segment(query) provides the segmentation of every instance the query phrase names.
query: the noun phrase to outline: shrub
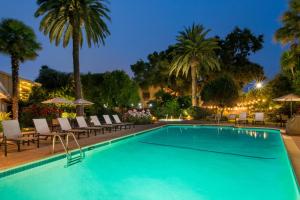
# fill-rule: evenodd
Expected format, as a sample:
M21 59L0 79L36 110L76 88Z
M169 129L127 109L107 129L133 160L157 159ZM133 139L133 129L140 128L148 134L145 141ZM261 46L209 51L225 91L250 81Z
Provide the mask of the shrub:
M20 123L22 127L29 127L33 126L33 122L32 119L37 118L45 118L49 121L60 116L62 111L56 107L42 104L34 104L27 107L23 108L20 118Z
M181 115L182 111L182 110L179 105L177 100L175 99L168 101L161 105L155 105L151 110L152 114L158 118L165 118L168 114L169 118L171 116L175 117L179 117Z
M132 123L137 124L148 124L152 123L152 116L149 110L145 111L144 110L140 111L138 111L134 109L135 110L130 110L126 113L124 115L125 120Z
M3 131L2 126L2 125L1 121L5 120L9 120L10 119L10 115L12 114L5 112L0 112L0 132L2 132Z
M194 119L198 120L200 119L204 119L209 116L213 114L214 113L210 110L205 108L197 107L191 107L187 109L187 113Z
M76 113L72 112L63 112L61 115L61 117L65 118L69 118L73 119L76 118Z

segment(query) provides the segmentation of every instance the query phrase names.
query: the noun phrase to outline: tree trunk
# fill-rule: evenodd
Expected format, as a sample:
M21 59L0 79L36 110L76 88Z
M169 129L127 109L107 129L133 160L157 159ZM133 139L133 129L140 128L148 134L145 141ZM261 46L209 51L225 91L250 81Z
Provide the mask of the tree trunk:
M13 55L11 56L12 74L12 118L14 119L18 119L18 114L19 108L18 104L19 98L19 60Z
M75 91L75 95L76 99L80 99L83 98L82 92L81 81L80 73L79 54L79 26L77 26L77 23L75 19L73 22L73 67L74 73ZM76 112L78 116L83 116L84 114L84 110L83 106L76 106Z
M197 83L196 80L197 82L196 77L196 69L195 65L192 65L191 68L192 85L192 106L197 106L197 100L196 89L197 91L196 87Z

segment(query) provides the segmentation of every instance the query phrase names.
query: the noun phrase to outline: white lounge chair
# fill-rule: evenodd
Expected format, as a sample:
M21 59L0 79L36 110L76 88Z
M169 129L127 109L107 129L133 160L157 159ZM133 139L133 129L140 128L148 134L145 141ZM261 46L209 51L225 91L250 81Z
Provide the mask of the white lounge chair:
M115 131L118 127L121 131L122 127L126 126L123 124L113 124L109 116L110 115L103 115L104 120L107 125L110 125L115 127Z
M244 123L247 124L248 122L247 117L247 113L245 112L241 112L243 113L240 113L238 118L236 120L236 124L240 123Z
M293 117L287 121L286 126L286 133L290 135L300 135L300 116L298 115L297 115Z
M264 117L264 113L260 112L256 112L258 113L255 113L254 117L253 124L255 124L259 122L265 124Z
M99 127L103 127L110 131L110 133L112 129L116 130L117 126L109 124L101 124L101 123L98 118L97 116L90 116L90 122L94 125L92 126Z
M57 118L58 121L61 129L61 131L66 132L71 132L77 135L77 139L80 139L80 135L82 134L86 134L87 132L87 137L89 137L89 132L88 130L80 129L73 129L70 124L69 120L66 118Z
M26 142L29 146L30 141L31 142L35 143L33 142L37 139L35 137L31 136L23 136L20 128L18 120L4 120L0 123L2 123L3 131L3 140L2 142L4 145L5 156L7 156L7 145L11 143L16 144L18 148L18 151L22 150L20 148L21 143L25 144L24 143Z
M121 121L118 115L114 114L116 115L112 115L114 119L116 124L124 124L125 125L125 129L126 129L128 125L129 128L134 127L134 123L130 123L124 122Z
M95 127L92 127L88 126L86 122L84 117L82 116L78 116L80 117L76 117L76 120L78 124L79 128L88 130L91 131L89 132L94 131L95 137L97 133L97 131L100 131L98 130L102 131L103 134L104 132L104 127L98 126L100 127L93 126Z
M40 136L41 137L45 137L46 140L49 137L51 137L52 143L55 143L55 136L57 136L64 137L65 139L66 133L60 132L54 132L50 131L50 129L46 120L47 119L33 119L33 121L37 135L38 147L39 147Z

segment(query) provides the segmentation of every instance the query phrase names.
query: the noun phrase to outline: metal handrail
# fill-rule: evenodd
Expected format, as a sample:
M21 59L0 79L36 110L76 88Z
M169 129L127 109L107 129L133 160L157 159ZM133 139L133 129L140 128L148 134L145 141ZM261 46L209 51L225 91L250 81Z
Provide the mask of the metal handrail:
M72 136L80 152L80 155L83 159L85 155L82 150L82 149L77 140L75 136L72 132L70 132L67 134L66 141L66 146L69 153L69 136Z
M74 140L80 152L80 157L83 158L85 157L85 155L74 134L70 132L66 134L66 143L65 145L60 135L54 135L53 140L53 144L52 153L56 152L55 151L56 138L58 138L61 143L66 154L68 160L71 159L71 155L69 149L69 136L73 137Z

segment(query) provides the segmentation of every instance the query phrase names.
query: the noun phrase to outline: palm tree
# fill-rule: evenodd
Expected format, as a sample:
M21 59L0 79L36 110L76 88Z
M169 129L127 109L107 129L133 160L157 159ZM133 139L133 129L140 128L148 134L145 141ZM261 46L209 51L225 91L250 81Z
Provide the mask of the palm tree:
M287 68L292 71L291 72L294 79L294 75L296 68L297 70L297 64L299 67L300 59L300 1L298 0L290 0L289 5L289 10L285 12L281 18L281 22L283 23L283 26L276 31L275 35L275 39L281 43L283 45L290 45L290 50L282 55L281 62L283 70Z
M300 42L300 27L299 23L300 19L300 1L298 0L290 0L289 6L289 10L285 12L281 18L281 20L283 24L283 26L276 31L275 35L275 39L284 45L288 44L292 44L292 48L296 48L299 46Z
M41 45L37 42L35 33L32 28L26 25L22 22L14 19L3 19L0 23L0 52L4 54L9 55L11 59L12 75L12 113L13 119L18 119L18 115L19 87L19 72L20 62L24 62L26 60L30 60L34 59L38 56L37 51L41 49Z
M97 45L104 44L104 40L110 33L104 20L110 20L110 17L108 16L109 10L104 3L104 0L36 0L39 7L35 14L36 17L43 16L43 17L40 23L40 29L45 35L49 35L50 42L55 41L55 45L58 46L62 39L64 48L69 44L70 38L72 38L73 46L73 64L75 87L75 93L76 99L83 98L80 76L79 51L83 44L84 34L89 48L93 43ZM77 106L77 115L83 115L83 106Z
M292 75L292 78L295 78L295 70L298 64L298 60L295 53L293 52L295 51L287 51L283 53L281 57L281 66L283 71L290 71Z
M215 38L205 38L210 30L205 30L202 25L197 25L193 24L191 27L185 28L186 29L178 34L177 38L177 42L174 47L173 56L173 60L170 66L170 74L176 73L176 78L180 73L186 76L190 75L192 80L192 105L195 106L197 105L197 95L196 97L197 89L197 77L200 77L200 72L212 70L219 69L219 62L217 57L215 53L215 50L219 49L218 42Z

